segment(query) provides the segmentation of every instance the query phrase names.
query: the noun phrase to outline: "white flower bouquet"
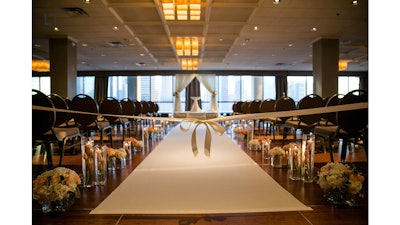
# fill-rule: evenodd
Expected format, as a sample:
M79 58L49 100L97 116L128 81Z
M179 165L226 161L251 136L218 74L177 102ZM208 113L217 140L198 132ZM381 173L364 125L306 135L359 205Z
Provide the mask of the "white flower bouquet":
M357 194L361 197L363 197L362 188L362 184L364 181L364 177L361 173L357 172L356 168L351 166L347 164L338 163L334 163L330 162L323 166L318 173L317 182L324 191L324 196L327 201L332 204L338 205L339 204L352 204L354 198Z
M73 170L63 167L56 167L58 168L44 172L38 176L36 178L33 182L33 199L37 200L41 204L55 201L60 200L67 197L68 193L74 193L76 198L80 198L80 193L78 185L81 184L81 180L78 174Z

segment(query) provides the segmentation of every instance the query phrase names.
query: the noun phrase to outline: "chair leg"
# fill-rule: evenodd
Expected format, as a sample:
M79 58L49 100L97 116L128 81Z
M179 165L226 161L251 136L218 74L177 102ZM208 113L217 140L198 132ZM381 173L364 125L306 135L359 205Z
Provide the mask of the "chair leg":
M46 152L47 156L46 155L47 162L49 167L53 167L52 155L52 151L51 144L50 142L47 142L41 145L44 147L44 148Z
M67 141L67 139L62 140L64 141L60 141L58 142L59 148L60 153L59 166L62 166L62 162L64 155L65 146Z

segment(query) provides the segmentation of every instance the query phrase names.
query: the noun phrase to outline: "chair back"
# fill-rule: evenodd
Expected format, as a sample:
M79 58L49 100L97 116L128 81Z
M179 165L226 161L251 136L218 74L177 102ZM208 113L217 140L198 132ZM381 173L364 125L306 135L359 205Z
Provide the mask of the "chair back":
M52 102L55 108L58 109L68 110L69 108L68 104L67 103L64 99L64 98L57 94L53 93L48 96ZM54 126L57 127L58 127L64 124L67 124L67 122L69 114L68 112L56 112L56 118Z
M71 101L71 110L78 111L94 113L98 113L98 106L94 99L88 95L84 94L79 94L75 96L74 96L72 100ZM87 126L95 122L97 118L97 115L83 114L73 113L73 117L76 123L81 124L79 125Z
M135 106L134 102L130 99L129 98L125 98L121 100L120 99L120 103L122 108L122 114L125 115L133 116L135 113ZM131 121L131 118L130 119Z
M243 113L242 110L241 105L242 107L243 101L239 101L235 103L234 108L233 110L235 114L239 114Z
M106 114L121 115L122 113L122 107L119 101L113 97L108 97L104 99L103 99L100 104L99 111L102 114ZM118 121L120 118L120 117L104 115L104 118L111 123L118 122Z
M142 103L140 101L136 100L134 101L135 109L134 115L136 116L139 116L141 114L142 110Z
M296 110L296 106L295 102L291 97L287 97L283 96L278 99L275 104L274 111L278 112L279 111L285 111ZM283 123L284 122L291 117L280 117Z
M54 126L56 118L56 114L55 111L32 110L32 139L34 140L50 130ZM54 106L50 99L49 99L47 95L46 95L40 91L35 89L32 89L32 105L45 107L54 108Z
M153 114L157 113L158 109L157 111L157 106L155 102L151 101L148 102L149 106L149 111L152 115Z
M339 102L343 96L342 94L334 94L334 95L328 98L325 105L327 107L331 106L335 106L339 104ZM336 114L336 112L331 112L333 113L325 113L321 116L324 118L329 122L333 124L333 125L337 125Z
M353 110L337 112L337 122L339 126L351 136L357 136L367 127L368 123L368 109L361 109L357 110ZM363 90L353 90L348 93L340 100L339 105L342 105L355 103L368 102L368 95L367 91Z
M250 113L250 109L249 105L250 107L250 102L248 101L244 101L241 105L241 111L243 114L247 114Z
M258 100L254 100L250 102L249 109L249 113L260 113L260 110L261 100L257 99Z
M142 107L141 108L141 114L143 115L147 115L150 111L150 107L148 102L143 100L141 102Z
M273 112L275 107L275 102L277 102L273 99L267 99L263 101L262 101L260 105L259 111L262 113L269 112Z
M306 109L324 107L324 102L323 98L316 94L309 94L302 98L298 103L297 109ZM299 120L304 123L308 125L312 125L318 123L323 115L320 113L318 114L306 115L302 115L298 116Z

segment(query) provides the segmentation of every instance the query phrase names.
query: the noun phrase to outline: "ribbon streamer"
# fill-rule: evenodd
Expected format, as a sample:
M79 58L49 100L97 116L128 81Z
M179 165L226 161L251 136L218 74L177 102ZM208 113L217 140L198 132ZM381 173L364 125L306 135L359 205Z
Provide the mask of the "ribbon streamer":
M196 157L198 153L197 142L197 133L196 131L198 127L202 124L206 126L206 133L204 147L204 154L208 157L210 157L211 145L212 137L211 132L209 126L219 135L221 135L225 132L225 128L216 122L204 120L200 120L196 119L190 123L188 128L184 128L181 122L180 127L181 131L185 132L189 131L191 126L195 124L195 126L192 133L191 139L191 143L192 151L195 157ZM184 120L187 121L189 120Z
M219 135L221 135L225 132L225 128L218 123L221 122L231 120L256 120L270 118L288 117L295 116L318 114L362 109L368 109L368 102L364 102L362 103L357 103L324 107L306 109L286 111L282 111L262 113L246 114L229 116L216 118L205 120L201 120L194 118L179 118L159 117L137 116L106 114L92 113L88 112L68 110L32 105L33 110L51 111L58 112L63 112L81 114L85 114L101 116L115 116L123 118L128 118L150 120L171 121L176 122L190 122L189 126L188 128L184 128L181 123L181 131L185 132L189 131L192 125L195 125L191 138L192 150L195 157L198 153L197 142L196 138L197 136L196 128L203 124L206 126L206 132L204 150L204 154L210 158L211 142L212 137L209 126Z

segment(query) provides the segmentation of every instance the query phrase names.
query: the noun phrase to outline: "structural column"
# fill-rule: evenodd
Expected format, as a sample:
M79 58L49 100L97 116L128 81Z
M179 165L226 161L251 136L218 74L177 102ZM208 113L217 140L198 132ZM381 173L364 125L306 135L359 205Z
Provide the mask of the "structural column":
M67 97L71 99L76 95L77 61L77 44L73 41L68 38L64 37L54 38L50 39L49 43L50 51L49 49L50 63L51 91L53 93L55 93L63 97Z
M339 50L339 39L333 39L323 38L318 40L313 43L313 69L314 83L313 81L314 89L314 93L319 95L324 98L332 96L338 92L338 78L339 70L338 72Z

